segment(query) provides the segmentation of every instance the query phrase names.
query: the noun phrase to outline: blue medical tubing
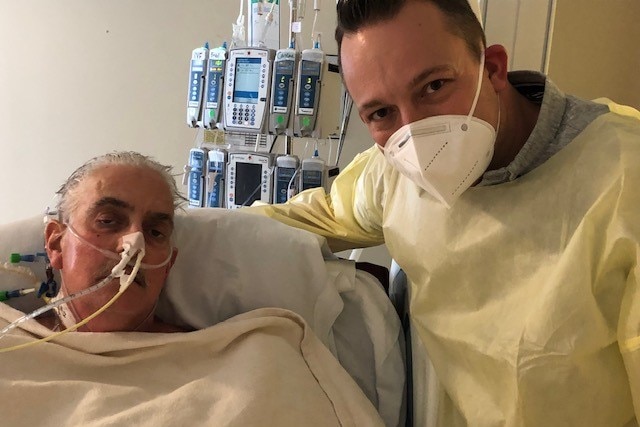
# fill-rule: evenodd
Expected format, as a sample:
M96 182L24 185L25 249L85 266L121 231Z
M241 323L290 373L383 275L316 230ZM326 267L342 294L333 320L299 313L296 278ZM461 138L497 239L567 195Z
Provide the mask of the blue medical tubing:
M28 294L34 291L33 289L28 289L24 288L22 289L11 290L5 291L1 291L0 294L0 302L2 302L12 298L20 297Z

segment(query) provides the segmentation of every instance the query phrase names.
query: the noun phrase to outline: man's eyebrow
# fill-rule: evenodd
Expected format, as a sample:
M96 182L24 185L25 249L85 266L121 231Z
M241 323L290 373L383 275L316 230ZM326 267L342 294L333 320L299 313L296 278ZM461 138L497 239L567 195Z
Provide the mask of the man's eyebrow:
M147 220L154 222L168 222L173 229L174 224L172 215L164 212L152 212L147 215Z
M436 66L428 68L412 79L408 86L412 87L420 83L428 78L432 74L447 71L453 70L452 66L446 65L436 65Z
M449 71L453 70L452 66L446 65L436 65L428 68L423 71L411 80L408 85L409 89L413 89L412 88L428 78L432 74L440 72ZM373 99L363 104L363 105L357 109L361 111L367 110L378 106L387 105L381 100L377 99Z
M98 199L89 209L89 213L93 214L101 208L107 206L124 209L128 211L134 211L134 206L123 200L113 197L107 197L109 196ZM166 222L173 228L174 226L173 215L165 212L151 212L146 215L146 221L157 222Z
M113 197L103 197L94 203L90 210L95 210L99 208L107 206L111 206L121 208L128 210L132 210L135 208L130 204L120 199Z

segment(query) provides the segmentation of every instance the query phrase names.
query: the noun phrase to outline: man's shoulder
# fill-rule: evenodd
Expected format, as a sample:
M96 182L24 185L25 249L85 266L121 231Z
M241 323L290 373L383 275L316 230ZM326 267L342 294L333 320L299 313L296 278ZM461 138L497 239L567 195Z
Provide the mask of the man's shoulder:
M640 164L640 120L640 112L630 107L620 106L616 104L612 104L610 110L606 113L598 117L576 136L576 140L581 140L590 147L591 150L602 150L602 161L606 156L606 152L614 152L618 154L610 159L617 163L622 159L634 163Z
M606 105L611 113L617 115L634 119L638 121L637 125L640 125L640 111L633 107L625 105L619 104L607 98L599 98L592 101L599 104ZM631 122L632 126L635 122Z

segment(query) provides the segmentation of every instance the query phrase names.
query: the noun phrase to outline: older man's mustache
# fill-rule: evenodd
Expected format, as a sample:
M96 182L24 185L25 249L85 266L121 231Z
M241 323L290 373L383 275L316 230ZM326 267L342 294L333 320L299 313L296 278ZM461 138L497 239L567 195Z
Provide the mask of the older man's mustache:
M96 274L94 278L96 284L106 278L111 274L111 271L116 264L115 262L112 266L104 265ZM145 275L143 270L139 269L134 279L134 283L135 283L142 288L146 288L147 286ZM128 274L132 273L133 267L128 265L125 268L125 273Z

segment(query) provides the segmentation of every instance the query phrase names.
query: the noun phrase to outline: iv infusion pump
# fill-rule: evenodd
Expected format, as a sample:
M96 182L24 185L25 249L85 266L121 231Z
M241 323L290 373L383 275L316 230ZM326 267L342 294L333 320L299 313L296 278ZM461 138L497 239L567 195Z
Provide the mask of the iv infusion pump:
M301 137L312 137L315 129L318 116L318 111L322 76L323 64L325 59L324 52L318 48L307 49L302 52L297 81L298 87L296 101L294 128L294 135Z
M225 181L224 177L226 168L226 152L222 150L210 150L208 153L208 158L206 172L206 206L215 208L218 207L224 207L225 189Z
M251 47L245 48L230 49L228 58L225 83L224 106L224 130L229 131L263 134L267 132L268 126L267 116L268 116L271 83L272 64L276 53L271 49Z
M187 106L187 115L186 119L187 123L190 127L197 127L200 121L202 111L205 76L205 69L208 58L208 46L206 45L203 47L197 48L192 51L192 55L190 65L189 88Z
M200 148L194 148L190 150L188 166L189 168L186 174L188 189L188 203L190 207L200 207L204 206L205 189L204 185L205 169L207 160L206 157L207 156L206 151Z
M274 157L271 153L259 153L233 152L228 154L228 160L226 176L226 208L233 209L249 206L256 200L266 203L270 203L272 199L272 177Z
M205 128L211 129L216 128L220 121L222 106L222 97L225 68L227 52L226 43L222 46L209 51L204 100L204 111L202 121Z
M325 163L318 157L316 152L313 157L302 161L301 167L298 157L291 155L276 155L269 153L243 152L231 152L218 148L208 149L203 147L191 149L182 184L187 185L188 207L202 207L235 209L251 205L256 201L267 203L284 203L301 189L305 189L324 186Z
M294 88L295 71L299 56L296 50L291 48L277 50L275 58L271 94L269 121L269 133L277 135L284 134L289 126L289 119L291 111Z

